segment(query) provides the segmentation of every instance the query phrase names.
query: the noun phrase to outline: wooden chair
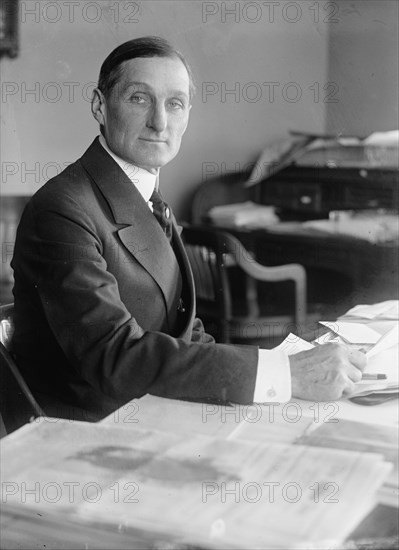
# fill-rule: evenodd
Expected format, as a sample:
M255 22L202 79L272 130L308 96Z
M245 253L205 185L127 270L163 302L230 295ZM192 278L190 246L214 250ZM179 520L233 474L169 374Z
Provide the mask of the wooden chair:
M14 320L13 318L14 308L13 304L0 306L0 412L6 432L10 433L30 421L39 416L44 416L44 413L36 401L33 395L22 376L10 352L10 346L12 337L14 330Z
M272 347L284 339L289 332L300 333L306 322L306 271L300 264L291 264L270 267L259 264L237 238L227 232L207 227L185 225L182 235L193 272L197 298L197 313L203 320L207 329L212 333L219 342L243 341L250 340L254 343L259 343L266 347ZM258 282L279 283L289 280L295 284L292 290L291 312L262 316L262 309L258 296ZM240 276L238 287L235 283Z

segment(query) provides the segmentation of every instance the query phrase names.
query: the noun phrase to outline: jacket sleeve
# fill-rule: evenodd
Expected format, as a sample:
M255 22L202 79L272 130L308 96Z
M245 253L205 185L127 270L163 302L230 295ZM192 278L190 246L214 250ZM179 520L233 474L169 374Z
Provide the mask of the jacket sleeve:
M191 342L210 343L216 343L213 337L205 331L202 320L199 318L195 318L193 324L192 331L192 335Z
M51 208L33 202L20 226L16 247L15 263L35 292L53 335L72 368L92 387L113 399L124 401L149 393L166 397L208 401L249 403L253 401L258 359L257 347L216 344L204 331L201 321L195 320L192 341L175 338L161 332L145 331L128 311L120 298L117 281L107 267L103 254L103 245L90 218L73 197L64 196L60 206L53 201Z

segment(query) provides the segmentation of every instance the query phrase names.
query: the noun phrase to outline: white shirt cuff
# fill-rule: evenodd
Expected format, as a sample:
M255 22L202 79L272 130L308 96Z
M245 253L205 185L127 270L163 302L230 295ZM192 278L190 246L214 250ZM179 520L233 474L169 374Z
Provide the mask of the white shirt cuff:
M254 399L254 403L277 402L282 403L291 400L291 378L289 358L287 354L279 350L270 350L260 349L258 359L258 367L255 386Z

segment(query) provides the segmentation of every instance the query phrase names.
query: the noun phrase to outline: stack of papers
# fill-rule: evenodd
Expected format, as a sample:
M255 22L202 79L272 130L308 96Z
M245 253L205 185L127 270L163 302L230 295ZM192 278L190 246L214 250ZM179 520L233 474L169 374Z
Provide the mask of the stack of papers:
M378 501L384 505L399 507L398 431L397 420L393 419L395 425L384 425L361 422L339 418L308 426L294 443L341 449L380 453L395 465L391 473L378 492ZM322 345L328 342L336 342L356 348L368 346L367 359L368 363L364 373L371 374L383 373L387 376L386 380L379 380L371 381L363 380L358 383L356 391L348 397L357 397L375 394L381 395L399 392L398 374L399 370L399 352L398 345L399 327L397 321L383 336L366 325L355 323L336 322L322 322L332 331L318 338L317 344ZM289 355L310 349L315 346L290 333L285 340L278 348L284 351ZM385 310L384 308L375 308L376 315ZM328 409L333 403L326 403Z
M397 215L389 214L376 214L352 215L346 213L337 219L317 220L307 221L302 224L304 228L310 228L315 230L329 233L333 235L344 235L350 237L357 238L374 244L399 240L399 224Z
M213 224L228 227L257 227L262 228L279 222L279 219L275 212L275 207L271 206L265 206L248 201L243 203L231 204L213 207L209 210L208 214Z
M43 419L38 422L27 425L5 439L2 444L2 511L7 513L8 507L22 519L30 511L30 523L43 524L42 520L57 512L70 524L107 527L109 533L120 533L123 544L130 529L140 530L158 539L156 548L198 546L208 548L330 548L338 546L368 513L375 503L377 492L393 467L380 454L300 445L281 445L258 441L222 440L203 436L135 428L126 431L124 427L49 419ZM7 542L7 523L1 535L6 548ZM80 542L92 547L87 537ZM46 533L42 532L41 539L45 545Z
M298 165L310 166L327 166L331 168L340 167L367 168L374 167L399 168L399 132L396 130L385 132L376 132L372 134L365 139L353 136L329 137L322 139L317 139L310 144L304 152L303 156L295 160Z
M398 464L399 460L398 453L399 440L398 439L399 433L397 427L373 425L367 423L341 419L337 423L323 423L314 430L301 436L298 441L299 444L349 450L355 451L380 453L389 461L393 463L394 467L384 484L379 491L378 498L379 502L388 506L399 507L399 486L398 479L399 471Z
M341 318L347 318L375 320L399 320L399 300L390 300L370 305L357 305L346 312Z

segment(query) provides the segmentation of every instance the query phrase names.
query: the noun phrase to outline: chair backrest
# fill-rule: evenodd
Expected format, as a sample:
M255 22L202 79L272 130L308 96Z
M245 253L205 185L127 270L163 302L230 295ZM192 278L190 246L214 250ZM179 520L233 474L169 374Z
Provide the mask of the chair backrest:
M298 264L289 264L278 266L268 266L260 265L241 243L237 238L227 232L214 228L200 226L195 227L186 224L182 234L190 262L192 267L197 296L197 309L200 316L212 320L217 326L219 341L229 342L229 326L232 322L260 319L260 311L257 287L257 282L274 283L289 281L294 282L295 300L291 302L291 314L277 314L282 328L288 323L293 323L299 327L304 326L306 319L306 273L304 267ZM238 287L236 278L232 289L231 266L241 272ZM237 315L237 307L239 303L241 313ZM277 319L273 313L270 318ZM234 291L234 301L232 295Z
M232 259L228 255L226 234L209 229L185 226L182 234L189 260L192 267L196 291L197 301L212 304L215 316L219 316L225 319L231 319L232 309L230 287L226 266L232 263Z
M22 376L10 352L10 346L14 329L14 322L13 315L14 311L13 304L0 306L0 324L1 328L0 333L0 411L7 433L11 432L38 416L44 416L44 413L38 404L28 386Z
M9 350L14 330L14 308L13 304L8 304L0 306L0 343L8 350Z

